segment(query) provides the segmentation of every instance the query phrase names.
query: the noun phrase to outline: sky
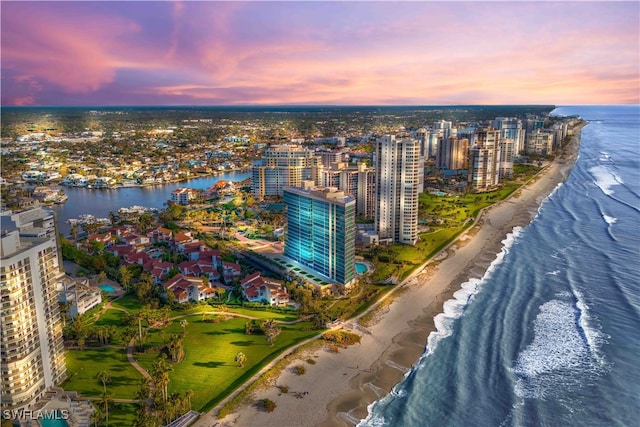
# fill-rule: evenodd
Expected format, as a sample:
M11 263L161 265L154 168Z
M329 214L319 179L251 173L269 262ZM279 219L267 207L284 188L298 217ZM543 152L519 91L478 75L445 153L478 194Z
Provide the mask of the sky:
M311 2L159 1L122 2L1 1L1 105L55 106L64 105L337 105L640 104L640 2L517 2L473 1L423 2L407 1Z

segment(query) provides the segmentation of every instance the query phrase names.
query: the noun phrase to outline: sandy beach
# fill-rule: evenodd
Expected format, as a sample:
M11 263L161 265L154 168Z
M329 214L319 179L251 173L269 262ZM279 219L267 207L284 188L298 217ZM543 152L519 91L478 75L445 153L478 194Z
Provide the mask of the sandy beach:
M195 426L296 426L351 426L367 416L367 406L385 395L398 383L424 352L429 334L435 330L433 317L442 312L444 303L469 279L482 277L503 246L502 241L516 227L524 227L532 221L544 199L569 175L577 155L578 141L574 139L560 156L525 186L510 197L485 210L476 224L456 241L443 253L419 269L381 303L373 319L363 326L356 320L347 321L342 326L361 335L361 342L335 353L322 349L303 354L282 372L273 386L255 393L254 399L270 399L278 405L273 412L268 413L247 405L222 420L215 417L216 409L200 417ZM300 364L305 365L306 373L302 375L293 374L291 367ZM289 387L288 393L282 393L276 385ZM307 363L308 358L315 359L315 364Z

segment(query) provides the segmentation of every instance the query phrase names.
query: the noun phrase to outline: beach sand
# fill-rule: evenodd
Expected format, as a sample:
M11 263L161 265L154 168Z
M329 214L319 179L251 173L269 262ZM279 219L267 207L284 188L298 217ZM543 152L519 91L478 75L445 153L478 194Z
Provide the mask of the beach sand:
M368 326L361 326L357 320L346 321L342 326L361 335L361 342L335 353L322 349L303 354L282 372L273 386L255 393L254 399L270 399L278 405L273 412L267 413L249 405L241 406L237 412L222 419L215 418L215 410L202 416L195 425L202 426L233 426L284 427L318 426L325 427L353 425L368 415L367 406L387 394L424 353L429 334L435 330L433 317L442 312L444 303L469 279L482 277L503 246L502 242L515 227L524 227L532 221L544 199L569 175L577 155L578 141L574 140L565 147L565 154L560 156L529 183L506 200L500 202L485 210L476 224L450 246L442 256L420 268L383 302ZM306 373L298 376L290 368L300 364L305 365ZM289 391L283 394L275 385L288 386ZM317 363L309 364L307 358L313 358Z

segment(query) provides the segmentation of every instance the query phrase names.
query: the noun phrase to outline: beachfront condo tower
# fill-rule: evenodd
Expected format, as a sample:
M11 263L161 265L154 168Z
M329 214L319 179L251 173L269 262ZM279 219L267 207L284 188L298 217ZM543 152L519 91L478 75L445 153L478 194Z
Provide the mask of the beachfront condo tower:
M42 397L49 388L58 384L65 379L66 373L62 333L62 322L56 290L56 282L63 274L56 242L55 223L53 211L42 207L15 214L9 212L1 214L1 243L0 286L2 315L0 319L0 368L1 410L22 409Z
M446 139L442 139L438 145L436 159L436 168L443 170L458 171L467 169L469 140L465 138L450 137Z
M285 256L332 282L347 286L351 285L355 279L355 217L356 199L335 188L314 187L313 182L305 181L302 188L284 188L283 197L286 208Z
M350 165L344 161L337 163L333 163L323 168L320 175L321 186L326 187L335 187L355 197L357 201L356 208L356 216L363 218L374 219L375 203L375 169L366 165L365 163L359 163L356 165Z
M480 192L493 190L499 183L500 140L500 131L490 128L476 129L474 143L469 150L469 182L473 191Z
M258 200L268 196L282 196L284 187L300 187L305 180L310 180L319 185L321 161L312 150L305 149L296 145L276 145L270 147L265 151L263 159L255 161L252 168L252 187L254 195Z
M377 139L376 144L376 154L374 162L377 174L376 181L377 208L375 214L375 226L381 243L399 243L413 245L418 241L418 200L420 141L407 137L396 137L392 135L387 135Z

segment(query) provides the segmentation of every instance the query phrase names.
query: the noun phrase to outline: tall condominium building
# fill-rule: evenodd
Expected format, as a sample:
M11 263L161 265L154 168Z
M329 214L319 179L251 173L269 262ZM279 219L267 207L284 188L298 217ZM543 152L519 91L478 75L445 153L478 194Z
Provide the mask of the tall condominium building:
M399 138L397 141L395 136L387 135L376 140L377 147L375 160L377 208L375 214L375 223L380 242L399 243L414 245L418 239L418 207L419 161L420 145L419 141L409 138Z
M265 151L263 159L254 162L252 170L252 181L253 193L259 200L267 196L283 196L283 188L291 186L298 187L302 185L302 181L311 180L318 184L320 179L319 174L321 167L320 159L316 156L312 150L305 149L295 145L277 145L269 148Z
M514 159L516 152L516 143L513 139L507 138L500 138L499 143L500 154L498 166L499 178L511 178L513 175L513 171Z
M320 186L327 187L335 187L344 192L353 196L357 199L356 210L356 216L373 219L375 208L375 170L362 162L355 166L351 166L347 163L342 162L340 163L333 163L330 168L323 168L321 172Z
M44 395L47 389L58 384L65 379L66 373L62 333L62 323L56 291L56 282L63 274L59 265L60 260L57 249L54 217L51 209L37 208L32 210L16 214L7 213L1 215L1 239L0 288L2 315L0 319L0 369L1 409L6 410L24 408Z
M450 138L442 140L438 147L436 158L436 166L438 169L453 170L460 170L467 169L469 142L467 138L459 138L450 137Z
M514 142L514 155L524 151L525 137L525 130L522 120L514 117L498 117L493 120L492 124L493 128L499 130L501 138L510 139Z
M526 154L534 154L549 155L553 153L554 133L552 130L547 131L540 129L536 129L527 135L525 150Z
M283 197L287 210L286 214L287 218L284 255L332 281L349 287L355 279L355 214L356 202L354 198L334 188L315 188L312 182L305 182L304 188L284 188Z
M469 181L474 191L486 191L491 189L498 185L499 181L499 171L500 149L499 141L500 131L489 128L483 129L477 129L475 135L475 143L469 150Z

